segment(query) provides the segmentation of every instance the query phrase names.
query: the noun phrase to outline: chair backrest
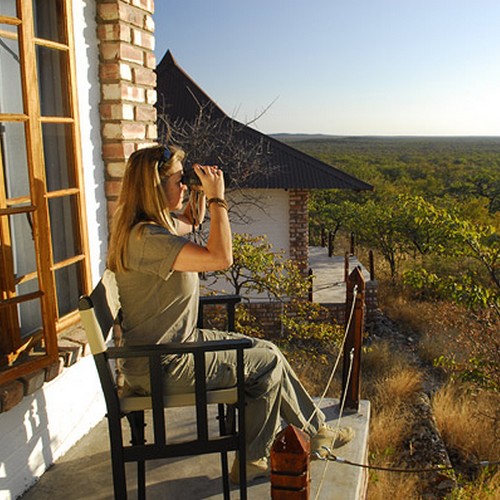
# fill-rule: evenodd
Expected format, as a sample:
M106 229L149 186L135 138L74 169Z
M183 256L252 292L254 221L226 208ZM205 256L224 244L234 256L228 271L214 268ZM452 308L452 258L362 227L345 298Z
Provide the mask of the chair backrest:
M119 295L115 277L113 272L106 270L101 279L97 285L89 296L81 296L79 304L79 309L82 322L88 338L91 351L94 356L107 350L106 343L118 316L120 309Z

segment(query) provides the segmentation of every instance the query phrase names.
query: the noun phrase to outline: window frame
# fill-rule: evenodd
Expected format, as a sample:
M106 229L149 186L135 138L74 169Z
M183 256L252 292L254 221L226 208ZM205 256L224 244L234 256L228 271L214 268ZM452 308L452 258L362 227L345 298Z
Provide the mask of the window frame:
M12 346L22 340L18 326L16 332L16 308L11 305L22 301L22 296L16 298L14 285L36 278L33 273L15 278L11 251L3 245L9 240L9 216L15 213L28 213L32 223L36 258L36 275L39 291L31 295L40 297L44 353L0 370L0 384L4 383L50 365L58 359L57 334L79 322L78 310L73 310L59 317L55 277L56 271L78 264L77 272L82 294L90 290L90 265L82 163L76 81L76 60L74 43L71 0L61 0L62 18L57 20L63 31L64 43L35 37L33 5L31 1L16 0L18 18L0 16L0 37L18 40L23 104L23 114L0 113L0 122L19 122L24 124L29 183L29 196L8 199L5 192L4 165L0 154L0 237L4 249L0 253L0 268L7 274L2 278L10 290L1 290L0 303L0 317L4 326L4 316L8 324L7 332L3 332L0 347ZM63 52L66 56L65 69L60 76L65 79L66 95L62 97L67 105L67 116L42 116L37 71L37 47L43 47ZM63 135L68 157L68 168L73 180L71 187L49 191L47 186L42 129L44 124L64 124L68 135ZM50 200L61 199L68 197L72 209L71 222L72 233L75 241L75 255L54 263L53 257L49 207ZM1 29L2 24L17 26L17 32Z

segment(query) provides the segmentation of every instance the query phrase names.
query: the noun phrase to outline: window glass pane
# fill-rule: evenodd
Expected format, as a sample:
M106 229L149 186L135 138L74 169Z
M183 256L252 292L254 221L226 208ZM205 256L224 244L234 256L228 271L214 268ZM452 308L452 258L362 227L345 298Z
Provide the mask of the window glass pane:
M77 263L70 266L60 269L55 272L56 288L58 304L58 308L59 318L77 309L79 298L83 292L80 276L80 269L81 263Z
M46 124L42 126L45 166L48 191L54 191L64 189L71 187L75 187L74 177L72 169L73 161L71 156L72 126L67 124Z
M66 77L67 73L67 54L58 50L40 46L36 47L41 113L42 116L69 116L67 95L68 93Z
M42 328L42 320L40 303L40 299L35 299L18 304L18 315L20 323L21 337L24 338L37 332ZM38 291L39 290L38 281L35 279L19 285L16 288L18 296Z
M16 4L16 0L0 0L0 15L2 15L10 17L17 17ZM3 25L1 29L4 29Z
M66 43L63 21L63 6L61 0L33 0L33 6L35 26L35 37L42 38L62 43Z
M21 81L20 62L18 41L0 37L0 113L10 113L19 114L23 113L23 107L21 87Z
M76 220L75 205L74 197L70 196L65 197L49 199L49 205L51 229L53 255L54 263L58 263L79 253L76 245L75 230L74 225Z
M5 190L8 198L12 198L26 196L30 194L27 158L26 152L25 131L23 123L18 123L0 122L0 149L4 171L5 183L6 183Z
M14 270L14 275L17 277L36 271L36 255L34 243L31 217L31 213L9 215L12 250L12 254Z

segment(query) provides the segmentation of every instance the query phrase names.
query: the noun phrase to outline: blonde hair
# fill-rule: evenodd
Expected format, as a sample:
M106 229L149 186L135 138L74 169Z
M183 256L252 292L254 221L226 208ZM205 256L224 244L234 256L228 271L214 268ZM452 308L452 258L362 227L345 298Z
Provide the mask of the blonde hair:
M176 234L175 226L169 211L167 198L161 182L168 176L174 162L183 160L185 155L183 150L172 145L168 149L162 146L156 146L135 151L129 158L126 167L116 210L112 221L107 262L107 266L114 272L127 270L126 255L130 234L134 226L141 224L153 223L164 227L172 233Z

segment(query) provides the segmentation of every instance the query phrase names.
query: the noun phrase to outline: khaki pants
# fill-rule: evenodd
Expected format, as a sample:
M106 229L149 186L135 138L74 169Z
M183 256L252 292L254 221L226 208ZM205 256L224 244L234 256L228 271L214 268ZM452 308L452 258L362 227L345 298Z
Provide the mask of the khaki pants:
M286 359L278 348L269 341L252 338L253 346L245 351L244 358L246 405L247 460L254 460L269 455L274 438L281 427L281 418L288 424L292 424L313 436L325 421L324 415L319 409L307 425L307 421L316 409L313 401L300 382ZM233 351L209 352L206 356L207 370L207 383L209 388L219 388L234 385L236 381L235 367L237 354ZM194 362L192 356L181 356L166 366L168 392L182 392L193 390L194 382ZM239 334L202 329L197 331L198 337L192 338L193 341L218 340L228 338L242 338Z

